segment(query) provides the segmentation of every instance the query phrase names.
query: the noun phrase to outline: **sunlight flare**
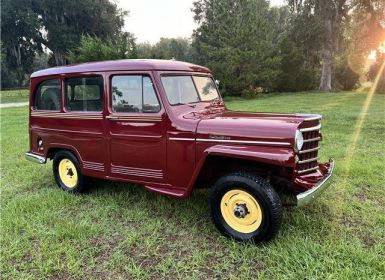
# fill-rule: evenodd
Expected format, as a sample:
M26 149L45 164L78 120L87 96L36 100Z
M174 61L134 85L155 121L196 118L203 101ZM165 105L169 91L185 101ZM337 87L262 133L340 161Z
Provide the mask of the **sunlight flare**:
M354 132L352 136L352 142L349 150L346 157L347 166L346 169L346 178L348 174L349 173L351 164L352 158L356 149L357 144L359 137L361 133L362 127L366 117L368 109L371 103L373 96L376 91L379 82L381 78L384 73L385 64L385 60L384 60L378 72L371 88L367 96L363 105L357 121L356 123ZM345 181L346 183L346 179L345 177Z

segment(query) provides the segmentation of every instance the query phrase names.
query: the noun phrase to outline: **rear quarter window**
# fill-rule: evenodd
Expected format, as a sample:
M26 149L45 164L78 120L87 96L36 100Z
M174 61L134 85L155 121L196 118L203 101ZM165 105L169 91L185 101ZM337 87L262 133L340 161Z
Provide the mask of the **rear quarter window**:
M34 109L37 110L45 110L60 111L61 105L61 85L59 79L54 79L50 80L47 80L39 84L38 88L35 92Z
M91 111L98 112L102 111L103 107L103 78L100 76L94 76L90 77L85 77L67 78L65 81L65 88L66 92L65 96L66 104L66 109L69 111Z

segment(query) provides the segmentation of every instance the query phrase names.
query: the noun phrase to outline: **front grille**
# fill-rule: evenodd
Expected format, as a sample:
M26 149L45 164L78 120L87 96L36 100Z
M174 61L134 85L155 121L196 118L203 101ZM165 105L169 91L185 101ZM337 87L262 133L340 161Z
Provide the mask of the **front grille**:
M297 170L300 174L315 170L318 168L318 157L319 143L321 139L320 129L322 125L318 125L312 127L299 129L302 133L304 141L304 144L302 148L298 153L299 160L297 164Z

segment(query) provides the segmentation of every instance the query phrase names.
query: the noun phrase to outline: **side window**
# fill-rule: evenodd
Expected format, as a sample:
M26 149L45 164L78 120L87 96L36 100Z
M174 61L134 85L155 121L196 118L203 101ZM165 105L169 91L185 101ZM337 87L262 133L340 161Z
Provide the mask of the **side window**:
M69 78L65 80L66 98L66 109L69 111L94 111L99 112L103 110L103 78L98 76L96 77L85 77Z
M121 75L117 76L113 76L111 81L112 87L112 112L132 112L155 113L160 111L160 105L158 99L155 92L153 84L151 80L148 76L134 75Z
M36 110L48 110L59 111L61 107L61 89L60 80L58 79L54 79L52 80L48 80L41 83L38 87L35 93L35 102L34 106Z

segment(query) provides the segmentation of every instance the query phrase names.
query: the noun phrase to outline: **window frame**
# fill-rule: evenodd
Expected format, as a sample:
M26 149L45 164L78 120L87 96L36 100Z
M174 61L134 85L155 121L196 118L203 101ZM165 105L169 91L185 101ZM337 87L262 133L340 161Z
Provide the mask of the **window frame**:
M160 75L160 82L164 92L167 101L169 105L173 107L176 106L195 104L202 102L210 102L213 100L209 101L202 101L197 87L195 82L193 78L194 76L201 77L209 78L212 80L218 94L219 100L222 101L223 99L221 95L217 85L215 82L214 78L210 75L205 75L201 73L189 72L182 72L174 73L166 72L161 74ZM169 99L165 88L162 81L162 77L177 77L180 76L189 76L191 79L198 97L199 101L189 103L179 104L171 104Z
M127 115L136 115L140 114L151 115L151 114L155 115L159 115L162 111L163 108L161 100L155 83L153 78L151 74L147 72L132 72L128 73L126 72L124 73L110 73L109 78L109 102L108 109L110 114L114 115L118 115L122 114ZM144 77L148 77L151 81L154 92L159 105L159 110L156 112L117 112L113 110L113 88L112 90L113 85L112 83L113 77L117 77L115 76L141 76L142 78L142 94L141 92L142 100L142 111L143 109L144 94L143 79Z
M56 78L51 78L45 79L39 82L35 87L33 94L33 104L32 109L33 111L50 112L61 112L63 107L62 93L63 89L62 79L59 77L54 77ZM59 98L60 104L58 110L41 109L37 109L36 104L38 90L39 90L42 84L48 81L53 81L56 80L59 82L60 90L60 100Z
M106 98L105 93L105 80L103 75L101 74L95 73L92 73L88 74L70 75L63 77L63 95L64 101L62 105L64 112L71 113L103 113L104 111ZM102 82L101 90L102 89L101 95L101 99L102 103L101 106L101 110L95 111L72 110L71 110L67 107L68 105L68 99L67 84L67 80L71 79L88 78L96 78L94 77L101 78ZM93 99L91 100L85 100L88 101L97 101L97 99Z
M196 83L194 79L194 76L197 77L203 77L211 79L216 90L218 96L221 101L222 101L222 97L215 81L213 77L211 76L197 75L191 75L191 77L195 87L198 94L198 96L200 100L200 102L211 102L216 99L217 98L215 98L211 100L202 100L198 89Z

